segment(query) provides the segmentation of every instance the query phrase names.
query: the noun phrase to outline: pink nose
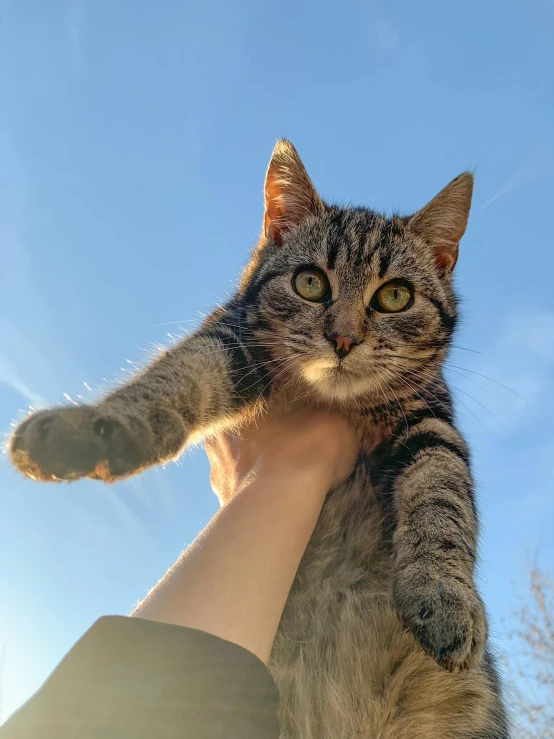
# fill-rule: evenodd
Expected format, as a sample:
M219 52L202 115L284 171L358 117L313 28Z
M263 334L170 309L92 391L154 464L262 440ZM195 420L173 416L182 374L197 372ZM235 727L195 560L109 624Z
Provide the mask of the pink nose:
M337 332L325 333L325 337L334 345L335 351L339 358L341 359L349 354L353 346L355 346L361 343L361 338L356 335L341 335Z

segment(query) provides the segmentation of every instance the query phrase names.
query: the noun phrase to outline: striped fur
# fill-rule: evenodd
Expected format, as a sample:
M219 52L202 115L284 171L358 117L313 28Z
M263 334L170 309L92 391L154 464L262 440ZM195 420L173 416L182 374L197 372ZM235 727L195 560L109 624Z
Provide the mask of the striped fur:
M358 464L348 481L330 493L297 574L276 639L270 667L281 689L282 739L507 739L508 731L496 669L487 644L487 616L474 582L478 532L477 514L467 446L455 427L451 399L441 370L456 323L456 302L450 279L470 208L472 177L466 174L455 180L415 216L387 218L364 208L340 208L322 203L292 145L280 141L272 157L266 181L266 208L263 233L235 297L211 316L198 331L162 355L140 375L96 404L34 413L15 430L10 444L13 463L27 476L46 481L89 477L113 481L177 456L186 444L220 428L238 425L263 409L275 409L295 403L323 405L341 409L362 432ZM312 265L326 273L332 297L321 304L306 302L295 291L291 281L297 269ZM402 313L381 313L372 308L375 292L392 279L407 280L413 291L413 305ZM347 355L339 358L326 336L334 333L363 339Z

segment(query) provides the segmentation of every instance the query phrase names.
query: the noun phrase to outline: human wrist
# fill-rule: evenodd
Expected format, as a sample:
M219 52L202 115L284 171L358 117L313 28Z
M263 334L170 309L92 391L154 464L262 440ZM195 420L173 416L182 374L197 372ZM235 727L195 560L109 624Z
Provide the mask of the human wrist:
M301 487L306 493L311 492L325 496L332 485L333 477L333 469L328 460L309 457L303 458L283 459L276 457L264 457L258 461L249 476L251 480L263 481L269 489L274 484L279 484L284 492ZM244 487L248 486L246 479Z
M286 492L304 497L310 494L320 495L323 500L327 492L342 482L353 469L357 445L355 435L345 420L339 416L318 413L314 414L306 413L292 416L266 418L254 427L244 427L241 436L223 434L208 441L206 447L212 465L211 478L212 487L222 506L247 489L255 488L258 494L263 494L262 487L281 497Z

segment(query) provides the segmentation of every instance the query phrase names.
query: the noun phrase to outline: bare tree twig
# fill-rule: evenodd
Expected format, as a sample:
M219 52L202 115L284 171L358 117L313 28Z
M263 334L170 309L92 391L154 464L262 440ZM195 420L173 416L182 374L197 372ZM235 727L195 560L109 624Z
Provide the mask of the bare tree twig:
M507 662L507 666L517 684L514 690L514 704L521 739L554 739L554 582L535 565L530 572L529 590L525 599L521 599L514 612L518 625L510 635L514 648Z

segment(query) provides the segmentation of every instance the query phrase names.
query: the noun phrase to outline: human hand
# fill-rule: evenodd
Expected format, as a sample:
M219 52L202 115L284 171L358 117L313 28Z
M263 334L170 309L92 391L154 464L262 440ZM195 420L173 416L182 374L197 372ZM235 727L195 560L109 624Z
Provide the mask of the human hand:
M358 440L356 432L344 417L336 413L312 409L303 409L284 415L270 415L258 418L236 432L220 432L206 440L206 451L211 464L211 485L222 507L256 476L263 474L277 474L286 481L292 475L307 474L318 479L323 495L346 479L352 470L357 456Z

